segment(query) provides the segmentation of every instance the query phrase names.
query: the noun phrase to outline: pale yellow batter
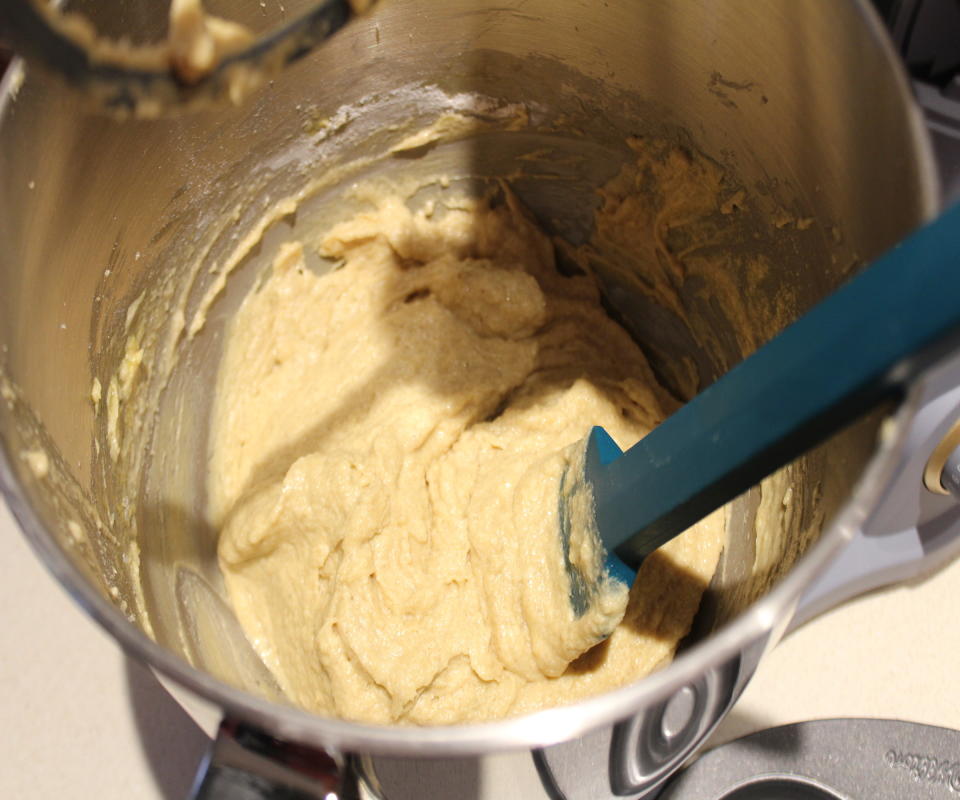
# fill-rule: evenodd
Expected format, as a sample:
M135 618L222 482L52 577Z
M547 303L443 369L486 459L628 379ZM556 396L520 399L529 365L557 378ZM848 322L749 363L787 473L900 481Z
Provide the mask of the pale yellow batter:
M321 255L343 261L337 269L319 277L305 267L299 244L283 247L270 275L248 296L229 330L216 400L210 476L212 514L221 531L219 557L234 607L247 634L291 700L312 710L356 720L433 724L488 719L563 703L630 682L668 662L688 627L720 553L723 521L715 515L646 559L632 592L602 591L594 608L578 620L570 607L556 520L561 472L592 425L603 425L624 448L634 443L674 409L636 344L601 308L598 290L591 276L562 277L555 268L553 246L508 195L502 204L458 202L456 207L412 214L398 196L379 200L376 208L332 229L320 244ZM604 644L582 653L622 616L622 620Z

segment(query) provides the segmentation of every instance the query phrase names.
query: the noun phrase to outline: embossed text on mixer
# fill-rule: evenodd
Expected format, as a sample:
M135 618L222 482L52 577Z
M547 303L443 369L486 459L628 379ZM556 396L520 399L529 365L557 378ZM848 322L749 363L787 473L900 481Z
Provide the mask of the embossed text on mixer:
M905 753L892 748L885 753L884 760L892 769L904 769L914 781L941 785L953 792L960 792L960 761L912 753Z

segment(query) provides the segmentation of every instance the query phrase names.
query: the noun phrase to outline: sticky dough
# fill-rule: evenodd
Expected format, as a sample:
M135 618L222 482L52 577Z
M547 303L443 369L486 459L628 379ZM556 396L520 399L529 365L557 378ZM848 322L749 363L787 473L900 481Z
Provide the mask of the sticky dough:
M343 263L321 277L306 268L300 243L284 245L269 275L246 299L231 325L219 378L211 444L211 515L221 529L219 556L232 604L248 636L292 702L324 714L379 723L441 724L501 717L561 704L630 682L667 663L690 624L721 547L723 521L715 514L647 559L630 594L607 586L590 612L577 620L571 610L557 527L559 477L592 425L602 424L624 448L638 440L675 408L636 344L602 309L596 281L588 275L564 276L556 270L553 245L508 194L504 203L457 201L434 213L409 211L400 196L380 198L375 208L331 229L320 243L320 254ZM606 643L587 648L620 619Z

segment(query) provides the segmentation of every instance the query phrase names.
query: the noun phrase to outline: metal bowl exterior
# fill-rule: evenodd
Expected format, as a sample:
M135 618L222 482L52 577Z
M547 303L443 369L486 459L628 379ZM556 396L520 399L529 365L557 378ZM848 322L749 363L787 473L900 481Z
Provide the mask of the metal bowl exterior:
M93 467L88 348L104 344L90 309L103 283L104 265L112 265L115 297L132 292L144 275L129 252L155 235L154 227L181 193L216 182L264 142L287 138L302 125L301 105L326 102L326 111L378 89L384 80L429 80L432 75L466 83L486 50L505 50L518 58L548 58L641 95L711 151L734 150L745 181L762 182L775 176L819 215L840 223L849 246L861 259L875 256L935 210L937 194L929 145L893 52L866 2L839 4L829 2L749 4L608 2L602 12L591 3L527 2L501 8L457 0L442 4L395 0L294 68L248 107L167 122L114 122L86 115L60 85L32 72L19 87L18 65L7 73L0 114L0 363L17 384L81 486L90 483ZM499 722L438 728L383 727L326 719L240 691L191 665L141 632L95 585L53 535L58 513L19 459L13 420L0 408L0 487L36 553L80 604L131 654L207 705L284 738L339 750L415 757L469 755L553 745L599 730L658 706L688 685L713 677L714 711L685 752L702 740L739 695L763 653L781 635L803 590L839 551L880 494L900 451L896 435L886 436L840 514L782 582L740 617L682 654L670 667L628 687L572 705ZM212 140L217 130L230 130L231 138Z

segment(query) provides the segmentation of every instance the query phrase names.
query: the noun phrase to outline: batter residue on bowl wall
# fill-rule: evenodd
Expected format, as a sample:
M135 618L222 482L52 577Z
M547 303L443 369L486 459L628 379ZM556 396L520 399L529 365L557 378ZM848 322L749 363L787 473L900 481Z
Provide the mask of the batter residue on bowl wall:
M571 448L599 423L624 447L632 445L674 409L675 401L659 386L640 348L602 309L593 276L559 274L552 244L506 191L500 202L446 199L444 205L411 212L400 196L379 195L370 210L329 230L318 247L322 256L340 261L338 268L320 277L307 268L298 242L283 247L269 275L251 292L233 321L222 362L215 409L210 477L211 515L221 528L219 555L233 605L248 636L292 701L309 709L354 720L432 724L489 719L561 704L628 683L667 663L687 631L723 545L723 518L717 513L646 559L631 593L607 591L593 610L577 621L571 613L557 525L558 483ZM606 643L588 650L592 641L622 617Z

